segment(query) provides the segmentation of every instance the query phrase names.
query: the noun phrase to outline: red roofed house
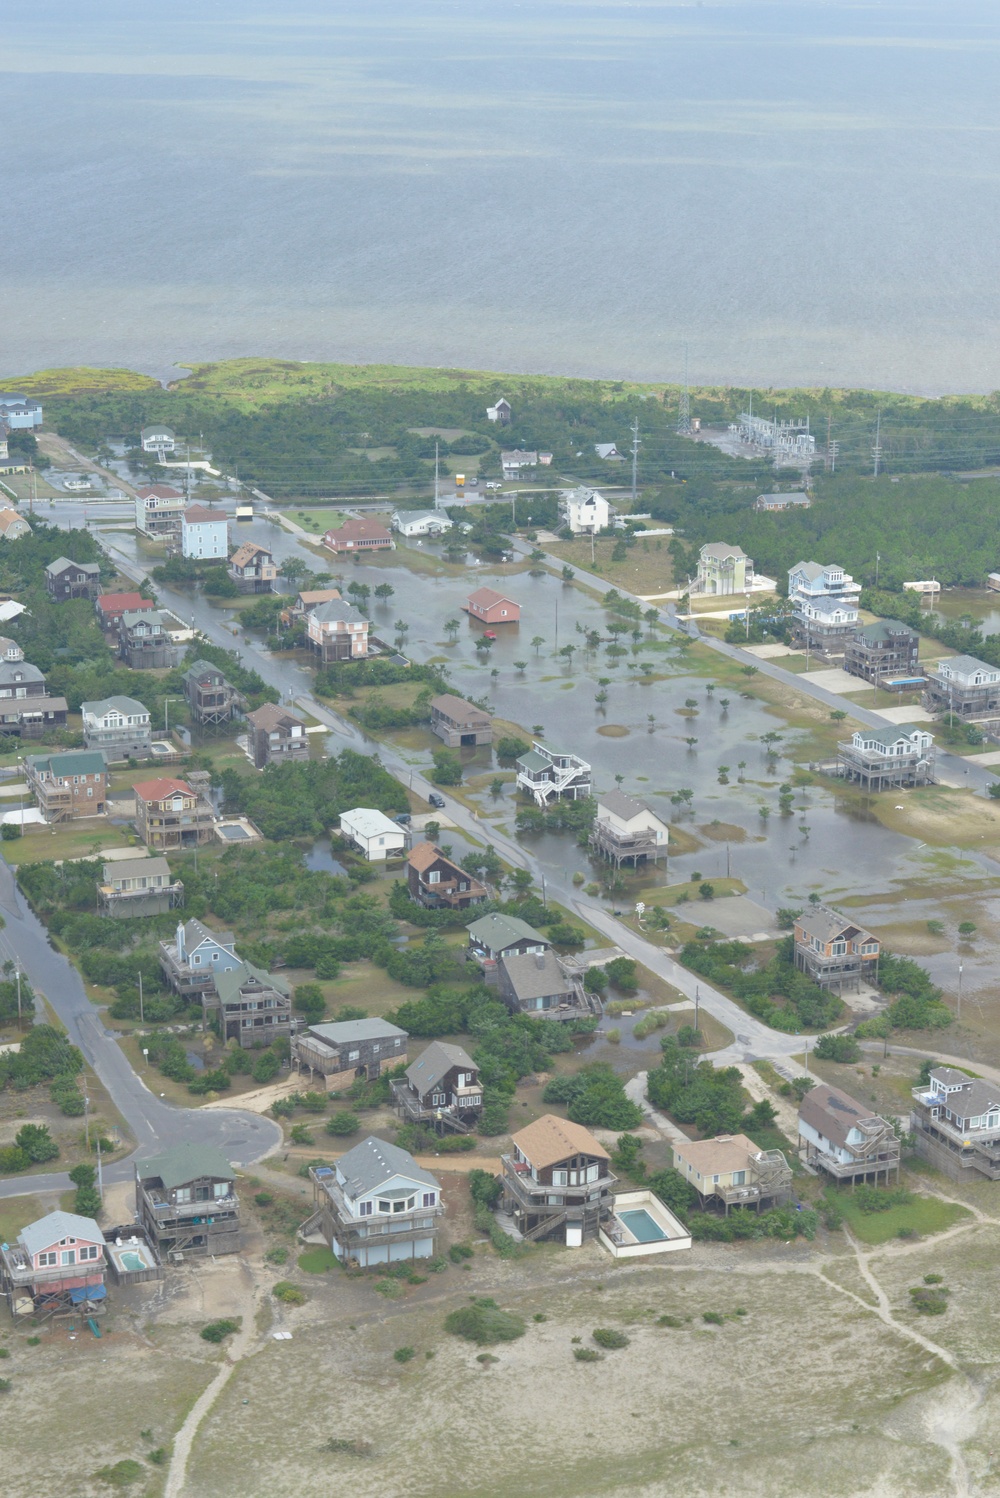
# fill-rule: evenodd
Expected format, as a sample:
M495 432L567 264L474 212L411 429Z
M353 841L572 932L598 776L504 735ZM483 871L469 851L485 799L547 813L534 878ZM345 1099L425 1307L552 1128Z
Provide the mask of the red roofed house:
M168 776L137 783L134 788L136 803L135 827L148 848L159 850L179 849L196 846L213 839L216 819L211 803L201 798L185 781Z
M520 605L490 588L483 586L471 594L464 608L471 618L484 624L493 625L499 623L518 622L520 618Z
M360 552L394 548L394 543L389 530L373 519L348 517L340 528L328 530L324 536L324 545L335 553Z
M122 615L126 612L136 613L156 609L153 600L145 598L138 592L119 592L99 595L95 603L95 610L100 627L105 630L117 629Z
M177 540L180 536L183 512L187 502L184 494L170 485L160 483L136 490L136 529L150 537L159 540Z

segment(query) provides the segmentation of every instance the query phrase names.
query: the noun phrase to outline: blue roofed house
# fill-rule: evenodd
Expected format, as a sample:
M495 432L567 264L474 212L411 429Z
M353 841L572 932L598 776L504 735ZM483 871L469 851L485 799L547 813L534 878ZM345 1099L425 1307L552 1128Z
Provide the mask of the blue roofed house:
M304 1236L318 1230L339 1261L365 1268L381 1264L434 1257L437 1222L443 1211L439 1181L405 1150L371 1135L342 1156L335 1166L311 1167L315 1211L300 1230Z
M242 965L234 950L235 940L233 933L228 931L214 931L193 917L185 923L178 922L173 942L160 941L159 946L160 965L171 988L185 996L200 994L214 988L215 973L238 970Z

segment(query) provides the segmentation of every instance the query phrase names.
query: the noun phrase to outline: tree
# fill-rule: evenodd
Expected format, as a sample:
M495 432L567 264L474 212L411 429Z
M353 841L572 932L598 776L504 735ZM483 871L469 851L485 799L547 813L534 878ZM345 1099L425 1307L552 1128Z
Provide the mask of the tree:
M503 795L504 787L504 782L502 776L496 776L491 779L489 788L491 796L494 800L498 800Z
M706 901L710 901L714 899L715 892L714 887L710 882L704 881L699 884L699 892L700 898Z
M559 655L565 660L568 667L572 665L572 656L575 652L576 648L572 643L568 644L560 648Z
M444 749L434 751L433 756L434 767L431 773L431 778L436 785L456 785L461 783L462 777L462 770L460 758L452 751Z
M567 564L562 567L561 575L563 580L568 583L573 581L575 574L574 570Z
M844 721L847 716L847 712L844 710L838 709L830 712L830 719L837 723Z
M523 675L528 663L521 660L513 661L513 665L520 675Z
M643 617L647 625L648 632L651 636L658 621L659 616L658 609L651 607L644 612Z
M989 796L994 799L1000 799L1000 780L994 780L987 788Z
M493 642L485 633L474 641L476 652L487 653L492 649Z
M44 1163L58 1157L60 1148L51 1137L48 1126L44 1125L24 1124L15 1136L15 1146L23 1151L28 1157L31 1163L36 1164Z
M540 652L540 648L545 644L545 638L539 635L535 635L530 642L537 656Z
M308 1023L312 1024L321 1020L326 1010L326 1005L322 989L318 983L308 983L299 985L295 988L294 997L295 1008L303 1015Z
M814 1056L818 1059L846 1063L856 1062L861 1056L860 1048L853 1035L844 1035L826 1034L818 1038L813 1049Z
M304 560L294 556L284 560L279 569L279 574L284 578L293 582L299 581L309 575L310 569Z
M446 621L444 627L446 633L449 637L449 643L454 643L461 628L461 622L457 619L452 618Z
M374 587L374 597L383 603L387 603L394 596L395 590L391 584L387 583L382 583Z

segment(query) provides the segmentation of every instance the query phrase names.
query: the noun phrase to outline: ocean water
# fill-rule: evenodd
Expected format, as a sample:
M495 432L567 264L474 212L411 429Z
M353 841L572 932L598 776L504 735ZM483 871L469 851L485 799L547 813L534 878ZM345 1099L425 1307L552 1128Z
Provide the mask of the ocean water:
M5 147L0 222L0 379L54 364L125 364L166 377L178 363L240 355L425 364L679 380L687 344L692 382L856 384L925 391L986 390L998 385L1000 7L992 0L704 0L526 0L501 6L481 0L215 0L44 0L22 7L0 2L0 118Z

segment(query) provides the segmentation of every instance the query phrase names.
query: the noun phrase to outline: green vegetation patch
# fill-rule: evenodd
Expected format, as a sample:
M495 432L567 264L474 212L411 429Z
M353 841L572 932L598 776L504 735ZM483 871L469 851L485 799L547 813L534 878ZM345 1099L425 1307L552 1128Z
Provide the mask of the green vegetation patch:
M306 1273L315 1274L325 1273L338 1267L338 1262L330 1249L324 1246L309 1249L300 1254L297 1259L298 1267Z
M960 1205L921 1195L908 1195L910 1200L898 1202L880 1211L865 1211L857 1196L848 1190L839 1191L829 1188L825 1194L826 1200L837 1209L854 1235L868 1245L880 1245L902 1235L928 1236L945 1231L971 1215L968 1209Z

